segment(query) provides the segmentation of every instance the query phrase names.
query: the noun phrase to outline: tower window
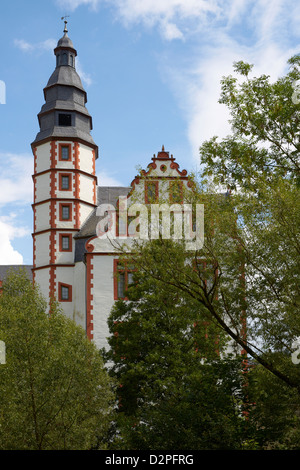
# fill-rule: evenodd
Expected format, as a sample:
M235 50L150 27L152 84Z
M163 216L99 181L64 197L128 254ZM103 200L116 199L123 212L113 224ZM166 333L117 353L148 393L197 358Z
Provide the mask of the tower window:
M60 234L59 245L60 251L69 252L73 251L72 250L72 235L68 234Z
M68 161L72 160L71 159L71 144L59 144L59 160Z
M72 124L72 116L73 115L69 114L60 113L59 116L59 126L71 126Z
M61 204L60 207L60 220L65 221L71 221L71 208L72 204L71 203L69 204Z
M63 206L62 209L62 219L65 220L69 220L70 216L70 210L69 206Z
M62 146L62 150L61 155L62 160L69 160L69 147L67 146Z
M70 175L66 174L60 174L60 180L59 189L62 190L70 190Z

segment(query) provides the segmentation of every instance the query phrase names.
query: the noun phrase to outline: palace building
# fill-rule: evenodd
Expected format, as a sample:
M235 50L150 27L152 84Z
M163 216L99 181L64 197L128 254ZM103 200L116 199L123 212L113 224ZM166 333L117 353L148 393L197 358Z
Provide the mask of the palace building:
M105 347L108 334L107 319L114 302L123 296L131 277L130 267L120 267L118 263L118 253L108 238L100 238L97 229L100 218L98 208L113 207L117 208L120 200L130 206L130 201L137 200L144 204L155 202L168 185L176 185L178 190L189 185L186 169L182 171L172 155L163 148L152 158L146 170L142 171L142 176L136 176L128 187L105 187L98 184L95 168L95 163L98 156L98 148L91 134L93 127L92 118L86 107L87 95L76 69L76 60L77 52L68 34L66 21L64 33L54 50L56 61L55 68L44 90L44 102L38 115L39 131L31 145L34 158L33 183L34 187L33 216L34 221L33 234L33 260L32 273L32 278L40 287L42 295L48 300L55 298L60 304L66 316L74 320L86 330L87 335L99 348ZM117 223L116 238L121 238L120 227ZM5 267L1 267L0 276L5 277ZM177 202L170 197L170 203Z

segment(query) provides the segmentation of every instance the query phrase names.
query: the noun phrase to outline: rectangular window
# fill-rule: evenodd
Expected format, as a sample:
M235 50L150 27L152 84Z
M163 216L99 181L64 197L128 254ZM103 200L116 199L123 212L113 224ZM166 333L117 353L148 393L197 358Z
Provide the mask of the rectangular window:
M62 161L70 161L71 159L71 144L59 144L59 160Z
M67 284L59 283L59 299L57 299L61 302L71 302L72 300L72 286Z
M71 252L72 250L72 235L70 234L60 234L59 237L59 249L60 251Z
M69 300L69 287L65 286L61 286L61 299L64 300Z
M145 203L151 204L155 204L158 200L158 181L148 182L149 181L145 182Z
M125 272L118 272L118 299L121 299L125 298L125 289L126 291L125 282Z
M122 299L127 300L126 293L128 286L133 283L133 277L135 269L132 265L128 265L126 261L125 264L121 264L118 260L114 260L114 277L115 275L114 284L114 300Z
M62 219L65 220L69 220L70 216L70 207L68 206L62 206Z
M59 177L59 189L62 190L70 190L70 175L66 174L60 174Z
M60 205L60 220L63 221L71 221L72 219L72 214L71 210L72 208L72 204L70 203L63 203L61 204Z
M173 204L182 204L183 202L183 182L181 181L170 181L169 188L170 203Z

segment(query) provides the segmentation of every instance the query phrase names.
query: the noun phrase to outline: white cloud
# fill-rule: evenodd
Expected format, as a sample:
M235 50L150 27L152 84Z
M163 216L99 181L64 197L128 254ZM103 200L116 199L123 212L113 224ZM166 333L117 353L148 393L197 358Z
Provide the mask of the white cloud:
M15 264L19 265L23 264L23 257L18 251L13 248L12 242L15 238L20 237L27 236L30 232L30 230L23 227L18 226L15 220L16 218L16 214L11 214L8 216L0 216L0 265L10 265Z
M13 239L25 237L31 234L30 229L20 225L20 218L18 215L20 207L30 204L32 200L33 185L31 176L33 169L33 158L27 154L22 154L0 153L0 165L1 169L0 184L0 206L1 210L0 221L0 264L23 264L23 258L21 254L13 248Z
M16 46L22 50L28 52L26 51L30 51L34 49L33 45L29 43L22 39L15 39L14 42L15 46Z
M90 86L93 82L92 78L91 78L90 74L86 73L83 69L81 63L77 56L76 61L76 70L80 77L83 82L88 86Z
M33 185L31 176L33 172L33 157L27 154L0 153L0 165L1 169L0 182L0 207L9 203L24 204L32 203L32 197Z
M182 39L183 39L184 36L182 32L175 24L168 22L162 22L161 25L161 30L163 31L163 35L167 40Z
M222 76L231 74L233 61L241 60L255 64L254 71L256 75L269 74L273 80L285 72L287 59L295 53L299 52L296 47L291 48L291 34L300 41L296 19L300 18L300 6L293 0L275 0L271 2L267 0L187 0L74 0L60 0L59 5L74 9L83 4L95 9L101 5L110 7L115 17L126 27L142 26L148 29L157 30L166 41L181 40L185 42L184 52L179 55L177 50L172 57L164 55L159 64L163 79L171 88L185 116L187 124L187 132L191 145L193 154L198 158L198 149L202 142L214 135L225 136L230 130L228 122L229 115L224 105L218 103L220 92L220 81Z
M64 9L64 11L67 10L67 12L72 12L76 10L79 6L84 5L88 6L89 7L94 11L98 9L98 7L102 0L56 0L56 4L60 7Z
M97 171L98 182L98 186L125 186L121 182L112 176L108 175L106 171L104 170L99 170L101 171Z
M26 41L23 39L15 39L14 42L15 46L25 52L30 52L35 50L44 51L53 51L57 44L57 40L53 39L50 38L43 41L36 43L30 43Z

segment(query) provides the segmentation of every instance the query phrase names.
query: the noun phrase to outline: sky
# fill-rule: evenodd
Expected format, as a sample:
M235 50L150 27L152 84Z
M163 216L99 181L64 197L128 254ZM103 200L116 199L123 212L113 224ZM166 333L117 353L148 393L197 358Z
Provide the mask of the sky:
M230 133L229 115L225 107L219 103L221 77L233 74L233 62L241 60L254 64L253 75L267 74L273 81L287 72L287 61L292 55L300 53L300 2L295 0L64 0L1 0L0 8L0 264L32 264L32 185L33 161L31 144L39 130L37 116L44 102L43 90L55 67L54 47L63 35L64 24L61 17L67 15L69 35L78 53L76 67L88 96L87 108L93 119L92 135L100 150L96 168L99 185L129 186L140 168L146 168L154 154L164 146L176 159L182 169L195 172L200 168L199 148L205 140L217 135L221 139Z

